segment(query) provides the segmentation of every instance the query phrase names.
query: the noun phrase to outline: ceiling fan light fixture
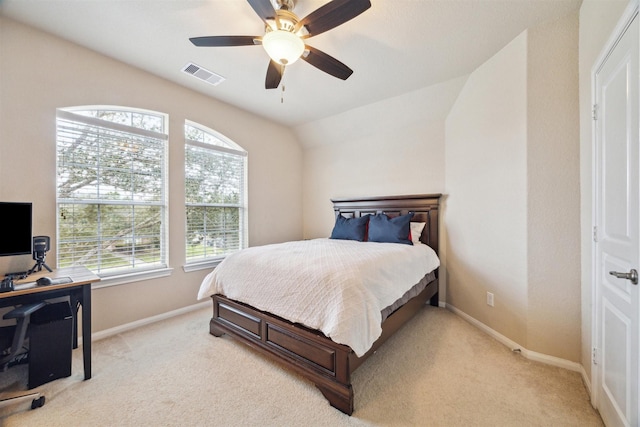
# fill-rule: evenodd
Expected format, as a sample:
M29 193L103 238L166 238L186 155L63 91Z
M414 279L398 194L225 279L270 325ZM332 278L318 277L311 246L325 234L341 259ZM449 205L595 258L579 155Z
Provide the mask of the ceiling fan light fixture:
M283 30L267 31L262 40L262 44L265 50L271 59L282 65L288 65L294 63L301 56L305 49L304 42L295 34L291 32Z

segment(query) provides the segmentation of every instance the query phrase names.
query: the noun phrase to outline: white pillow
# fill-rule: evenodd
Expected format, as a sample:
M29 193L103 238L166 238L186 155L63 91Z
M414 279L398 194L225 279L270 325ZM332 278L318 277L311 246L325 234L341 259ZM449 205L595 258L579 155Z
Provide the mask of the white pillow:
M424 228L426 224L425 222L412 222L410 223L411 231L411 237L412 241L414 244L418 244L423 243L420 241L420 237Z

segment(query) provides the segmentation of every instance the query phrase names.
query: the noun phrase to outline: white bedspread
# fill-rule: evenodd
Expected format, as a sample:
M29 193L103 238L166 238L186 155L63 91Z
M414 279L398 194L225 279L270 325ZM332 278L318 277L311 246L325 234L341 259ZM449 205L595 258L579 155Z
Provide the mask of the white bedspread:
M359 242L347 240L315 239L254 247L243 250L226 257L202 282L198 295L199 300L214 294L222 294L231 299L246 303L256 308L321 331L335 342L350 346L358 356L363 355L381 334L381 310L398 299L427 273L439 267L439 259L431 248L424 244L409 245L389 243Z

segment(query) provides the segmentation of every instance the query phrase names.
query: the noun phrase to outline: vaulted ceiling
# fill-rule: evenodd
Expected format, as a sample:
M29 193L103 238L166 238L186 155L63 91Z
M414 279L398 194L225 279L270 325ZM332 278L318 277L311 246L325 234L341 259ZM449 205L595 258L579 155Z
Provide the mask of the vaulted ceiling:
M279 89L265 90L265 76L269 59L262 46L220 47L196 47L189 41L190 37L217 35L263 35L265 25L246 0L0 0L0 14L35 27L212 97L288 126L296 126L465 75L471 72L527 28L567 15L580 6L580 0L371 0L372 7L360 15L340 26L307 40L308 44L336 58L355 71L345 82L322 72L302 60L287 67ZM225 77L219 85L213 86L182 71L189 62ZM325 4L329 0L297 0L293 11L301 18Z

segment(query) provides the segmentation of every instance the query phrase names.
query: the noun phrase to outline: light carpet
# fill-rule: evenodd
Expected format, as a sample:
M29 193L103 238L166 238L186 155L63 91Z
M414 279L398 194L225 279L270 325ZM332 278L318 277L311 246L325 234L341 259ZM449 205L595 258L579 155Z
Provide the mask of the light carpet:
M427 306L352 375L355 397L355 410L351 418L331 407L314 385L227 336L216 338L208 333L209 309L203 309L149 325L93 343L93 379L83 381L81 348L73 351L73 375L38 387L46 397L46 405L31 411L29 402L5 408L0 411L2 426L373 426L603 426L602 421L590 404L587 392L578 373L527 360L446 309ZM0 374L5 389L25 388L27 368L23 365Z

